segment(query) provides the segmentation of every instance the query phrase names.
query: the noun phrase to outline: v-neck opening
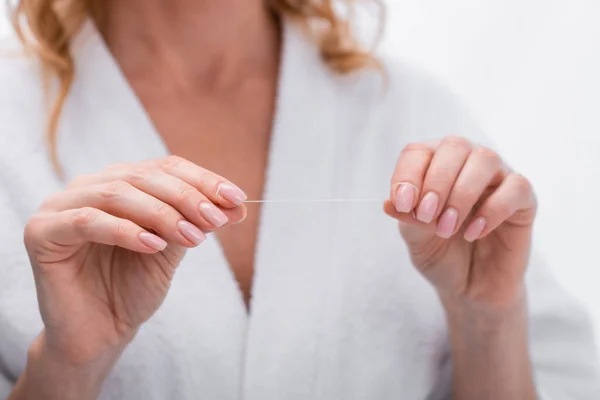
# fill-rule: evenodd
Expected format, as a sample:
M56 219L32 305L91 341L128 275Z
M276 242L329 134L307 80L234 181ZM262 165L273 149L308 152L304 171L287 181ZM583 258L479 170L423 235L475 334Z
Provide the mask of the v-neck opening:
M111 51L94 22L88 18L72 46L76 50L86 45L84 42L90 35L97 40L119 79L134 103L135 107L139 112L148 128L148 134L152 134L152 139L159 147L164 157L172 154L168 148L148 110L128 80L118 61ZM268 191L273 144L277 137L283 97L282 93L286 79L288 43L292 23L283 18L279 20L280 34L280 51L277 73L274 107L269 140L266 156L266 167L264 173L264 182L262 190L262 199ZM255 278L258 267L258 256L263 228L263 216L265 205L260 206L253 259L253 270L249 300L247 304L240 284L226 255L223 244L215 232L208 235L228 270L238 289L239 300L243 307L247 318L251 318L252 310L252 303L255 292Z
M213 269L223 270L223 287L220 295L227 297L236 315L231 321L231 329L239 329L239 348L236 352L240 364L239 399L259 399L268 388L259 384L277 373L277 355L294 348L303 355L292 361L290 368L271 389L291 384L290 379L301 383L307 393L316 393L317 377L313 374L294 376L294 372L308 368L316 373L319 360L323 322L328 312L322 305L329 295L331 271L329 240L332 233L332 220L326 210L309 207L291 210L276 204L262 204L255 246L250 308L246 307L241 290L219 240L213 234L196 250L189 252L182 262L210 262ZM323 65L318 49L304 31L292 21L283 20L278 82L264 180L263 199L328 198L334 196L336 159L335 155L336 119L339 102L335 75ZM100 90L105 98L120 97L119 106L126 108L122 114L118 107L103 115L114 118L109 127L137 129L137 137L121 141L123 147L102 161L116 162L144 157L164 157L170 153L150 117L93 24L90 20L83 31L93 35L91 43L76 60L83 63L80 69L93 90ZM103 72L104 80L96 82L94 76L99 67ZM110 140L119 140L122 134L110 134ZM299 336L294 326L300 326L303 333ZM130 158L131 145L138 147ZM89 143L98 140L90 136ZM83 90L92 90L84 85ZM98 106L93 100L91 106Z

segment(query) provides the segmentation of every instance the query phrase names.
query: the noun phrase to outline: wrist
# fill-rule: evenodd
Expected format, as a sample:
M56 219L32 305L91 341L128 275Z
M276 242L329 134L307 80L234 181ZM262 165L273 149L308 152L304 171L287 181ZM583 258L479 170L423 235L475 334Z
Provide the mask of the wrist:
M80 360L75 360L69 355L51 347L47 342L45 332L41 333L29 349L27 365L20 382L21 390L25 395L18 398L29 399L42 399L79 400L96 399L99 395L104 380L120 356L121 351L108 351L84 362Z
M527 307L525 295L496 307L483 306L479 303L463 302L450 302L443 300L448 325L450 349L454 368L454 391L457 398L490 399L535 399L535 389L528 347Z
M526 310L526 295L525 288L522 286L514 290L511 294L496 298L494 300L480 301L464 296L446 295L448 294L438 293L440 300L449 322L455 322L468 325L472 324L485 325L495 329L498 324L502 324L507 320L511 320L518 316L522 316Z
M463 302L449 302L442 300L450 336L453 346L467 345L473 348L483 348L500 350L509 342L513 340L526 340L527 324L527 305L526 298L524 294L511 301L495 307L483 306L479 303Z

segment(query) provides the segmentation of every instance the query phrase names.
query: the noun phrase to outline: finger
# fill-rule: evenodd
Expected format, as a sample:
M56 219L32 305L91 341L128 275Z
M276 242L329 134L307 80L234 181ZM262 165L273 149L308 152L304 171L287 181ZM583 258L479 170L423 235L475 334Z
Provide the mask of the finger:
M478 147L472 150L458 177L456 179L448 197L445 208L442 214L437 221L437 235L443 238L448 238L455 234L460 228L465 220L471 213L476 204L480 202L486 191L489 187L493 187L499 184L506 175L505 171L502 167L502 159L493 151L484 147Z
M422 197L417 208L416 215L418 220L425 223L429 223L437 219L446 202L454 184L470 154L472 149L471 143L466 139L459 137L446 137L441 143L435 152L426 173L422 187Z
M101 210L89 207L67 210L57 213L41 214L31 220L27 228L27 234L35 236L44 240L49 240L56 246L72 246L89 242L121 247L135 252L151 254L164 250L167 246L167 242L152 233L148 232L138 225L129 220L116 217Z
M416 205L425 175L434 153L434 148L430 145L424 143L408 144L402 151L397 162L395 170L392 177L392 181L390 197L397 211L404 213L410 213Z
M172 156L156 161L158 167L165 172L182 180L201 191L209 200L226 208L233 208L242 205L248 196L238 187L224 178L193 163L177 156Z
M77 176L69 182L67 183L66 188L67 190L72 189L79 188L84 186L88 186L94 184L104 182L98 178L102 176L98 174L84 174ZM122 165L127 165L125 164L119 164Z
M138 164L126 164L110 168L99 174L85 176L78 179L79 185L88 185L106 182L122 180L172 206L176 209L191 222L205 232L209 232L222 227L229 223L237 223L244 219L246 214L245 206L221 209L215 205L200 191L177 177L170 175L157 168L142 167Z
M530 182L524 177L517 174L509 174L500 185L495 192L490 195L482 204L474 215L464 234L464 238L469 241L473 241L486 236L493 231L504 222L511 222L515 224L530 224L535 214L536 206L536 201Z
M416 219L416 217L411 213L398 212L395 207L395 206L391 200L387 200L384 204L384 211L386 214L399 221L400 230L404 238L409 245L413 243L423 243L435 237L435 228L430 224L426 224Z
M422 228L426 228L428 224L425 224L420 221L418 221L414 215L410 213L398 212L395 207L394 203L390 200L386 200L384 203L384 212L389 216L403 223L417 227Z
M206 239L205 234L198 228L183 217L178 211L168 204L142 191L123 181L115 181L65 191L50 197L42 205L41 210L50 210L56 212L87 207L91 207L99 209L117 217L127 219L143 227L153 230L166 240L188 247L196 246Z

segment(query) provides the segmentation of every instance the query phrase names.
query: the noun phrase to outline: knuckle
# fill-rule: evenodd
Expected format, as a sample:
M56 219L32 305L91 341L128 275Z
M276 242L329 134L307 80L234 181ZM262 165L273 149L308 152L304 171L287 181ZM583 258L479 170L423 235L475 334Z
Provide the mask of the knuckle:
M432 180L430 180L424 183L420 195L420 201L429 193L435 193L438 197L438 201L443 203L449 199L451 191L451 184L439 177Z
M153 204L152 208L152 212L155 218L162 220L168 217L172 214L173 210L170 206L165 203L158 201Z
M481 191L476 188L466 184L457 184L452 188L451 193L448 201L460 207L464 207L467 205L471 207L479 200L482 195Z
M151 171L147 168L139 166L132 168L127 172L127 181L135 183L136 182L141 182L147 180L151 174Z
M161 159L157 161L160 168L161 168L166 171L170 171L177 170L179 167L184 161L184 159L178 156L172 155L169 156Z
M85 182L89 182L94 174L86 174L84 175L80 175L71 180L66 186L66 189L70 189L77 188L83 186L84 186Z
M488 163L499 166L503 162L497 152L487 147L481 146L473 149L473 153L477 156L484 160Z
M108 166L101 171L101 173L111 173L117 171L122 171L127 169L131 166L130 165L125 163L115 163Z
M193 186L183 185L177 188L177 201L181 203L190 203L198 201L198 191Z
M446 137L442 140L442 144L445 145L459 148L464 149L470 149L472 146L470 141L464 137L451 135L453 136L450 136Z
M461 214L465 214L469 212L477 203L478 198L478 194L471 190L467 190L461 192L453 193L449 199L447 205L449 207L451 207L461 211Z
M479 199L482 194L479 189L471 186L465 185L456 188L456 197L462 200L467 202L474 203Z
M46 219L43 215L38 213L33 215L26 224L24 231L24 239L25 243L29 243L37 241L41 237L46 223Z
M489 216L490 215L496 215L504 217L511 213L511 209L514 208L510 201L511 200L496 198L492 197L485 202L481 206L481 212Z
M433 149L430 148L427 144L423 143L409 143L403 148L402 153L413 153L418 152L433 153Z
M492 205L491 204L490 210L490 214L505 216L512 214L513 208L515 207L510 204L506 202L499 202Z
M121 220L119 221L118 221L113 231L113 238L117 240L118 241L120 241L128 236L129 226L128 222L125 220Z
M55 193L50 195L44 199L39 208L41 210L47 210L52 209L53 205L57 204L59 201L64 192L58 192L60 193Z
M99 195L105 200L112 200L117 199L123 196L130 189L131 185L127 182L120 180L116 180L118 181L113 181L102 185L99 191Z
M218 177L216 175L209 171L204 169L201 169L201 171L198 177L198 179L197 183L198 187L202 187L208 183L207 181L210 176L214 176L216 179L214 180L218 180Z
M89 229L89 227L99 215L99 211L91 207L85 207L73 211L71 223L73 227L79 231L85 231Z
M455 174L451 171L441 168L436 168L432 173L428 173L426 180L425 186L433 189L437 191L449 191L456 178Z
M528 178L520 174L513 174L512 177L513 184L516 186L519 192L533 192L533 190L532 185Z

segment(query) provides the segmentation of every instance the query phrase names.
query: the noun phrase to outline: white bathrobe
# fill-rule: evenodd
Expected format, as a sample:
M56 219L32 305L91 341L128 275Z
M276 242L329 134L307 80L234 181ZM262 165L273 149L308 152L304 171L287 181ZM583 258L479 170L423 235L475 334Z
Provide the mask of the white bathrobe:
M354 204L266 204L263 209L256 255L251 314L247 314L240 292L217 241L212 236L198 248L188 252L176 274L166 301L131 343L105 383L100 399L152 400L157 399L288 400L451 399L451 365L445 316L433 289L412 266L395 221L383 214L380 203ZM317 52L300 30L286 23L281 76L264 199L294 199L386 197L395 161L404 144L459 134L480 142L486 140L452 94L426 75L384 57L390 81L383 85L380 73L367 71L348 78L336 77L320 62ZM65 186L52 172L44 142L45 111L37 64L11 54L0 61L0 398L6 397L25 366L27 348L43 327L38 311L34 282L22 240L23 225L45 197ZM100 170L111 163L138 161L168 155L165 146L92 24L87 24L74 44L77 75L65 108L59 131L59 153L68 179ZM593 339L588 319L539 264L533 261L528 273L531 352L540 399L550 400L599 400L600 390Z

